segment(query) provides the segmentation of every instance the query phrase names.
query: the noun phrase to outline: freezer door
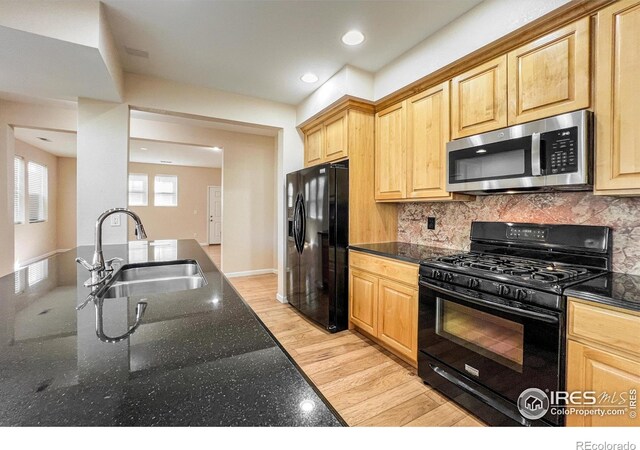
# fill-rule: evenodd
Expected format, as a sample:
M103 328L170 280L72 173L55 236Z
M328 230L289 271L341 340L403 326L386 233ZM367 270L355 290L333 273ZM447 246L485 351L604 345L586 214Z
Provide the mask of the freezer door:
M333 283L331 277L329 262L330 256L329 198L328 194L330 165L323 165L301 171L301 186L303 201L303 221L302 252L300 256L300 277L301 285L298 309L309 318L321 324L327 329L330 325L330 304L333 297Z
M286 235L286 276L285 280L287 301L293 306L298 308L300 303L300 254L297 247L295 226L298 220L302 220L297 217L296 201L302 194L300 190L300 175L298 171L287 175L285 191L285 203L287 211L287 223L285 231Z

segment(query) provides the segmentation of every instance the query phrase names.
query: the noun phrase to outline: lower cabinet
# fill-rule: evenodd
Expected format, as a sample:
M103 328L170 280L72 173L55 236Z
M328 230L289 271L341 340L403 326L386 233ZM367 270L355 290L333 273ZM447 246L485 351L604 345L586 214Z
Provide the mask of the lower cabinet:
M640 418L637 417L640 412L640 349L637 344L640 327L640 314L633 312L570 298L569 304L567 356L567 392L592 392L598 401L595 407L587 406L586 411L600 406L605 411L605 415L589 414L575 414L567 416L566 426L640 426ZM622 414L609 414L606 410L622 409Z
M417 365L418 284L418 265L379 257L351 251L350 256L349 297L350 326L366 334L388 350L415 366Z

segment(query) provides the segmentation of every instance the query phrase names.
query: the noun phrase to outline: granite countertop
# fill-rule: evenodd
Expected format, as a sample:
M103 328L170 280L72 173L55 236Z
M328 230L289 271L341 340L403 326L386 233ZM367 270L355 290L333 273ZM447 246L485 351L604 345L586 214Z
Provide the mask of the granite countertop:
M460 250L448 249L401 242L386 242L384 243L371 243L350 245L349 249L368 253L376 255L404 261L412 263L419 264L423 261L453 254L460 253Z
M117 256L124 259L123 263L193 259L197 260L209 284L196 290L104 300L104 333L114 336L123 333L134 323L136 303L145 298L147 303L142 325L126 339L117 343L102 342L96 335L96 308L93 302L77 312L75 307L84 301L89 291L82 285L89 273L74 261L76 256L91 259L93 247L81 247L42 261L0 279L0 426L22 425L97 426L121 425L286 426L339 426L343 423L320 397L254 314L194 240L135 242L126 245L104 246L105 259Z
M640 311L640 276L611 272L604 275L570 287L565 292L566 295L631 310Z

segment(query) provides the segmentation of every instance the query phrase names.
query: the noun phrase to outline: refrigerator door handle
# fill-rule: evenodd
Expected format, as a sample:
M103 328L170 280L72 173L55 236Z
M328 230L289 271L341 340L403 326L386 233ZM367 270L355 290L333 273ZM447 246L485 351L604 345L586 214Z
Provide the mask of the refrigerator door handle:
M300 210L299 205L300 207L300 193L296 197L294 209L293 230L293 237L295 246L298 253L300 253L299 235L300 221L299 216Z
M300 198L300 217L301 221L300 240L300 253L302 254L304 248L304 244L306 237L306 210L304 204L304 197L301 193Z

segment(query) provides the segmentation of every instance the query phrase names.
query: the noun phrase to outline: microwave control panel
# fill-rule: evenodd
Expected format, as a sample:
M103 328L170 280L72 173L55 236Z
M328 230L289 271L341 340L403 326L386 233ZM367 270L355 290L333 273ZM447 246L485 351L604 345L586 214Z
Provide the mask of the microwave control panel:
M573 127L540 134L541 140L544 144L545 166L545 174L548 175L578 172L578 160L577 156L578 150L578 127Z

